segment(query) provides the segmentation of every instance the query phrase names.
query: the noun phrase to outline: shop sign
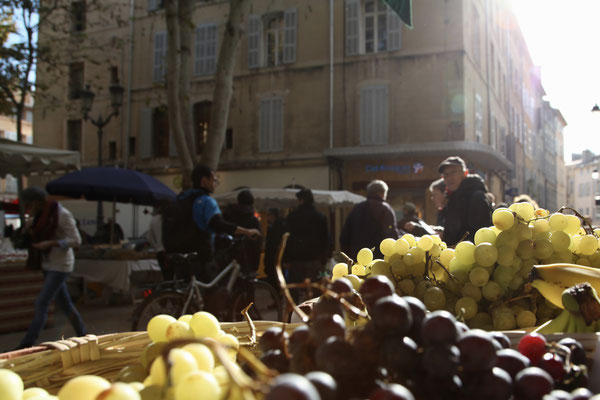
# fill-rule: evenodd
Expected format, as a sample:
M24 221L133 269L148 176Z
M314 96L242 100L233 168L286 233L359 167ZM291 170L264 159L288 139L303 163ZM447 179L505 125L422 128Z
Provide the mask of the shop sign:
M419 174L424 172L424 165L419 162L409 165L387 165L383 164L373 165L366 165L365 170L367 173L386 172L392 172L400 174Z

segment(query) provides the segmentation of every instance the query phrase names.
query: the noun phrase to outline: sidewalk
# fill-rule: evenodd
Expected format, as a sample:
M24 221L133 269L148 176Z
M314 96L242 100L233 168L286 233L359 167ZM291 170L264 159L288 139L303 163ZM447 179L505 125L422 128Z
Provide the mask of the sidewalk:
M75 305L81 314L87 329L88 333L98 335L119 332L129 332L131 329L131 323L130 318L134 309L133 304L117 305L93 304L83 304L79 302ZM53 326L42 331L37 342L38 344L46 341L53 341L75 336L75 332L61 310L56 309L55 314L55 322ZM17 346L25 334L25 331L19 331L5 334L0 334L0 353L12 350Z

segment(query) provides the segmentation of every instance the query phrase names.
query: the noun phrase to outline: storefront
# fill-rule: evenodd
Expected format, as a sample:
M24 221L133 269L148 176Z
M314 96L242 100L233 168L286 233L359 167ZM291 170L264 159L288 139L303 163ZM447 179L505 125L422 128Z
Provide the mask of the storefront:
M442 160L451 155L461 156L465 161L471 173L476 173L483 177L490 191L501 201L504 188L504 171L511 169L510 163L504 156L485 145L469 142L441 142L436 143L397 145L381 147L364 147L338 148L325 151L330 158L336 160L335 164L338 169L341 188L362 194L366 194L366 185L373 179L382 179L389 185L388 201L397 213L398 218L402 216L402 206L407 202L414 203L421 217L430 224L435 224L437 211L431 201L428 189L431 183L441 177L437 169Z

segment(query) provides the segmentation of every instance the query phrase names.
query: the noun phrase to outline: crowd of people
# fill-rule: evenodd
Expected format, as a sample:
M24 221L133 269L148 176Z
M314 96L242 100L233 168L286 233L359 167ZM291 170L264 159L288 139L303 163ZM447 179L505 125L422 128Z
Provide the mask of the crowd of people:
M218 184L216 172L207 166L197 165L192 172L192 187L181 192L172 204L163 203L156 208L145 239L155 251L165 279L173 279L174 269L169 262L169 253L195 253L199 255L186 272L206 281L208 263L213 258L218 234L247 237L249 245L245 247L242 267L245 272L253 272L258 269L261 253L264 249L264 271L268 282L278 287L275 271L281 239L285 231L290 233L282 262L288 283L298 283L307 280L316 281L325 274L325 265L332 256L333 244L327 217L316 208L312 191L304 187L296 193L297 204L285 218L280 209L269 209L267 213L266 235L261 234L261 224L254 206L254 197L249 188L239 191L236 204L226 207L223 212L211 195ZM388 186L383 180L373 180L366 187L367 199L353 207L345 221L339 238L341 250L350 257L355 256L361 248L374 248L376 258L382 257L378 245L384 238L397 238L406 232L419 236L426 234L439 234L448 245L452 246L463 240L472 240L477 230L492 223L493 200L481 176L470 173L461 157L448 157L438 167L440 178L429 186L431 199L437 210L436 225L429 225L419 217L416 206L410 202L403 205L401 218L398 222L393 208L387 202ZM44 274L44 286L36 301L36 312L30 327L19 348L33 345L47 317L48 305L55 299L68 316L78 335L86 334L85 326L71 300L64 281L73 269L74 257L72 248L82 244L82 236L75 220L69 211L56 202L48 201L45 191L39 188L29 188L23 191L21 199L34 217L27 229L32 233L29 262L37 264ZM123 232L110 220L106 226L104 235L121 240ZM291 293L298 300L299 290Z

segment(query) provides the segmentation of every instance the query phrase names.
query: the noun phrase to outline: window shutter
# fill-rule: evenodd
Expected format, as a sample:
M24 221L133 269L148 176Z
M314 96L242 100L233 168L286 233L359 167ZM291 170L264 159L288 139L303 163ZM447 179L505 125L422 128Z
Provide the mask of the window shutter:
M153 76L153 82L159 82L163 80L165 75L166 69L166 57L167 53L166 32L165 31L161 32L156 32L154 38L154 53Z
M283 109L282 98L277 98L272 100L272 116L273 120L272 127L272 142L271 151L281 151L283 148Z
M359 52L359 6L360 8L359 0L345 0L345 46L346 55L357 55Z
M250 15L248 21L248 68L256 68L260 67L261 51L262 21L260 17L256 15Z
M375 88L374 92L375 94L374 105L375 125L373 140L373 144L386 144L388 141L388 86L380 86Z
M284 32L283 55L283 63L294 63L296 60L296 41L297 19L297 13L295 8L284 10Z
M178 155L177 147L174 138L174 133L170 131L169 134L169 156L172 157L177 157Z
M147 7L149 12L156 10L158 7L158 1L160 0L148 0L148 4Z
M140 130L138 134L139 144L139 154L142 159L147 159L152 157L152 108L144 108L141 112Z
M389 51L398 50L401 48L402 42L401 44L402 23L400 19L396 13L388 6L387 11L387 42Z
M198 26L195 33L195 52L194 73L197 75L202 75L213 74L216 69L217 45L217 28L216 24L204 24Z
M362 88L360 94L359 106L360 120L359 124L360 126L360 144L371 144L371 133L373 124L372 103L372 94L373 92L371 88Z
M264 152L269 151L270 147L270 138L271 108L271 99L265 99L260 102L259 119L259 151Z

